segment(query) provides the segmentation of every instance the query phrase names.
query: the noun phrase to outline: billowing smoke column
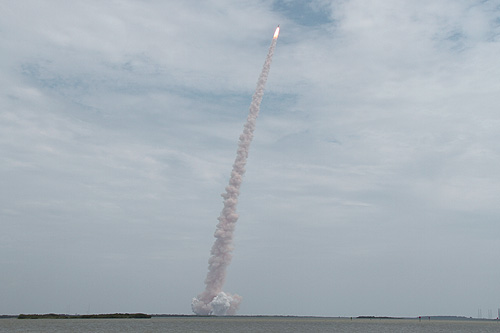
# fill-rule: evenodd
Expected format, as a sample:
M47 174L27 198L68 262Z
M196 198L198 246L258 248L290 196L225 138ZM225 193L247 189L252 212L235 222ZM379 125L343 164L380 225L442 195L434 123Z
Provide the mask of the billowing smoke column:
M222 194L224 201L224 206L219 217L214 236L216 239L211 251L207 276L205 280L206 287L204 291L192 300L192 309L195 314L202 315L234 315L242 299L239 295L232 295L222 291L226 275L226 269L232 260L233 240L233 234L238 217L236 210L240 189L251 142L265 87L274 51L279 33L279 25L276 30L265 62L256 87L249 110L249 114L242 133L239 138L237 154L232 170L229 185L225 188L226 192Z

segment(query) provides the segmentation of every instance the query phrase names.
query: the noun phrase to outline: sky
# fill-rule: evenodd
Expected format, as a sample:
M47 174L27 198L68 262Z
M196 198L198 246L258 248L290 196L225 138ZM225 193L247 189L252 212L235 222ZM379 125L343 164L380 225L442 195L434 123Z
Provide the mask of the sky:
M112 1L4 0L0 5L0 314L137 312L191 314L191 299L203 291L209 253L237 145L255 86L277 24L281 29L241 190L233 256L224 290L244 297L238 314L345 316L371 315L384 316L455 315L477 317L500 309L500 205L500 58L500 2L463 0L402 0L232 1L228 0L186 1L134 0Z

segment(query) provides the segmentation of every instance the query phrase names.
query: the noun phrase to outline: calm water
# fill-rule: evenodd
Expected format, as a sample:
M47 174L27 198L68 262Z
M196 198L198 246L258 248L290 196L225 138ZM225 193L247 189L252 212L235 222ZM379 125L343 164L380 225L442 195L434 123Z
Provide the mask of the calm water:
M0 319L0 332L152 332L218 332L222 333L229 332L376 332L500 332L500 323L491 321L435 321L401 320L357 319L312 318L254 317L169 317L167 318L137 319L38 319L32 320Z

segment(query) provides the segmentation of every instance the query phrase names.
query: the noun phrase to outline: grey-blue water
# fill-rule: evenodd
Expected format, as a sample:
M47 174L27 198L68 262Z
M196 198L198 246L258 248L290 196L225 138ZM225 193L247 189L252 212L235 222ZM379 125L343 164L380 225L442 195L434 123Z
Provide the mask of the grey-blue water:
M379 319L353 319L321 318L293 317L166 317L165 318L135 319L0 319L0 332L154 332L247 332L381 332L500 332L500 321L485 321L435 320Z

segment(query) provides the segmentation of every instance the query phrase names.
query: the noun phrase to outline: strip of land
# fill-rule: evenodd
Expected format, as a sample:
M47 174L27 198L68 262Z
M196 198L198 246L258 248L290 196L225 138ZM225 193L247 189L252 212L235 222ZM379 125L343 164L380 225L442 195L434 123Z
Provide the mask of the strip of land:
M147 318L151 318L151 315L146 314L142 313L125 313L103 314L97 314L79 315L57 314L51 313L49 314L21 314L16 318L21 319L109 319L138 318L142 319Z

